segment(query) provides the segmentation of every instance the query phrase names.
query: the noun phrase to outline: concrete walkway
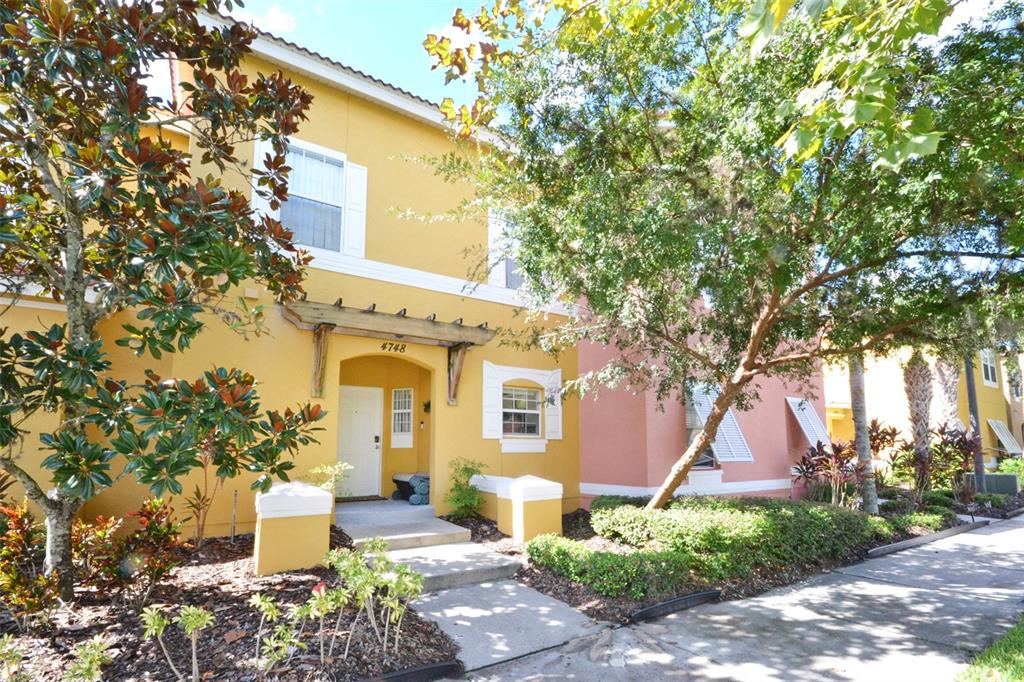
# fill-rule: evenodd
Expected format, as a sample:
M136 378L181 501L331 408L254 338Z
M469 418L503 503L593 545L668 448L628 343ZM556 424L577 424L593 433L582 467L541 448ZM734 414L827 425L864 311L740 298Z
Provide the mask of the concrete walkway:
M573 679L578 680L730 680L756 682L847 680L911 682L951 681L971 657L1011 628L1024 611L1024 516L916 548L841 569L755 598L702 606L649 623L584 635L559 648L540 652L470 674L477 680Z

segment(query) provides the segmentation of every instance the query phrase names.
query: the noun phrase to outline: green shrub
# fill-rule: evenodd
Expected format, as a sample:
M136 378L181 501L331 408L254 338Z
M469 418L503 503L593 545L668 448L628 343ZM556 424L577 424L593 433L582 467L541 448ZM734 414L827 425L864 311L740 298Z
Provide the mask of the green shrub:
M648 503L650 498L621 496L614 496L606 495L596 497L591 503L590 512L605 509L610 509L622 506L643 507Z
M611 597L627 595L638 600L648 596L668 592L674 587L687 583L690 575L690 561L687 555L677 552L638 551L631 553L621 553L594 551L579 541L549 534L536 537L527 544L528 555L537 566L548 568L571 580L591 587L600 594Z
M721 580L749 575L756 568L777 568L795 565L813 564L841 558L854 549L891 536L891 531L883 521L858 512L833 506L768 498L713 498L687 497L672 501L667 509L650 511L626 505L592 511L591 524L598 535L641 549L675 553L688 557L695 572L706 580Z
M980 504L987 505L1001 510L1007 506L1009 499L1008 495L996 493L977 493L975 496L974 501Z
M1006 458L999 462L997 470L998 473L1013 473L1018 475L1018 477L1024 475L1024 458Z
M946 508L951 508L954 502L951 491L947 492L951 493L948 496L942 493L947 491L933 490L935 491L928 491L922 494L922 503L926 506L936 506Z
M907 513L912 510L913 505L912 501L906 498L902 498L890 499L880 503L879 508L880 512L890 514L902 514Z
M452 480L451 488L444 500L450 505L451 509L450 515L455 518L469 518L477 515L483 503L483 495L471 482L472 477L481 474L484 464L475 461L459 458L450 463Z
M924 512L920 512L895 516L889 521L897 531L905 531L912 527L918 527L936 531L957 524L957 517L951 510L940 507L931 507Z

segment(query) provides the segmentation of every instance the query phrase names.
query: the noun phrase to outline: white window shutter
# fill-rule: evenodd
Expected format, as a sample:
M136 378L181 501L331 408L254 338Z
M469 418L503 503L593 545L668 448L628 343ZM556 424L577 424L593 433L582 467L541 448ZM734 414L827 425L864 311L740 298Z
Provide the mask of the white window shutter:
M253 184L251 199L251 205L254 211L268 215L276 219L279 218L279 211L272 211L267 200L261 197L256 191L256 177L254 176L252 180ZM272 153L272 147L269 142L257 139L254 143L254 152L252 165L253 169L264 170L265 166L264 158L266 154Z
M991 418L986 420L993 430L1006 452L1012 455L1018 455L1022 454L1022 448L1004 422Z
M353 163L347 163L345 173L345 213L343 225L342 254L362 258L365 258L365 243L367 200L367 168Z
M482 435L483 439L501 439L502 435L502 378L499 369L490 362L484 361L483 366L483 385L482 402L483 408Z
M505 220L497 213L490 211L488 215L488 284L501 287L506 287L506 273L507 261L503 256L503 238L505 227Z
M810 446L815 448L819 441L825 446L827 450L831 451L831 439L825 426L813 406L808 400L797 397L787 397L786 399L796 419Z
M545 437L550 440L561 440L563 436L562 421L561 369L551 371L546 389L545 426Z
M730 408L726 413L719 425L715 438L710 445L718 462L734 462L753 461L752 453L739 426L734 411ZM711 413L713 401L720 392L717 387L706 388L696 385L693 390L692 398L694 409L702 425L706 422Z

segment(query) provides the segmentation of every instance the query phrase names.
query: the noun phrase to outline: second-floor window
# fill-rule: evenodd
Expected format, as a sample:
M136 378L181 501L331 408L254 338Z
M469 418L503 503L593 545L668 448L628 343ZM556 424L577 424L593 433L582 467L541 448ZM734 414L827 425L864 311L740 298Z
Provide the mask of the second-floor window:
M988 349L982 349L980 353L982 376L984 384L991 387L998 387L998 369L995 351Z
M517 289L523 284L523 277L514 258L509 254L511 242L508 234L511 224L502 214L493 213L489 216L488 235L488 247L490 254L490 269L487 283L509 289Z
M340 251L344 216L345 192L344 161L312 151L293 146L288 149L286 164L292 169L289 178L289 197L280 207L280 220L293 234L293 240L301 245L333 251Z

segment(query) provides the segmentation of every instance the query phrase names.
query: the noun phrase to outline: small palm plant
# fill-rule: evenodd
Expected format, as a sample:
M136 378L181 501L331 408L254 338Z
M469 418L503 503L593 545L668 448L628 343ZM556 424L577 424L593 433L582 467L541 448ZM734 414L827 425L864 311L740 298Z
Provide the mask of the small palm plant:
M152 606L145 609L142 614L145 639L156 638L163 653L176 679L180 682L184 682L185 678L175 664L167 649L163 639L163 635L166 629L172 622L179 627L190 640L191 648L191 682L200 682L200 675L198 663L198 640L200 632L213 624L214 618L212 614L201 607L191 606L182 606L175 618L169 619L159 607Z

